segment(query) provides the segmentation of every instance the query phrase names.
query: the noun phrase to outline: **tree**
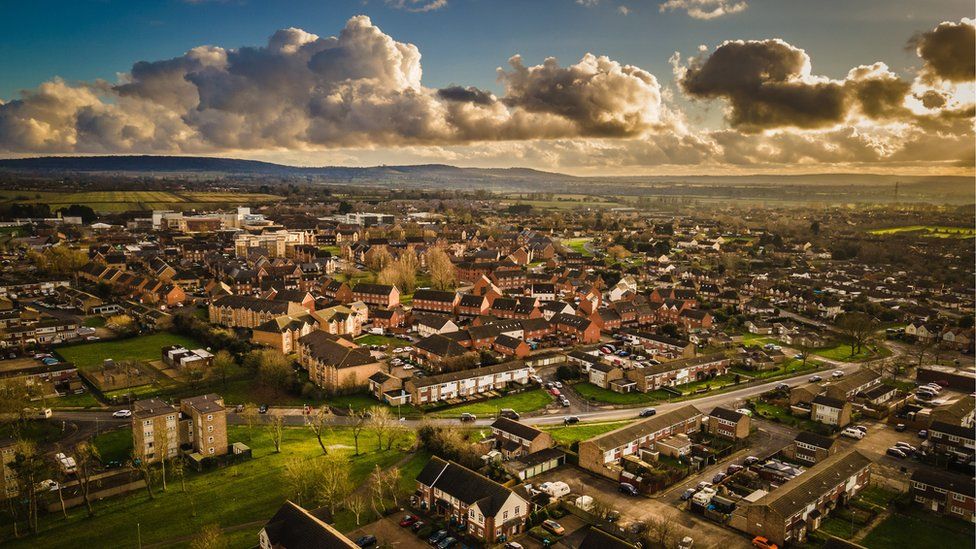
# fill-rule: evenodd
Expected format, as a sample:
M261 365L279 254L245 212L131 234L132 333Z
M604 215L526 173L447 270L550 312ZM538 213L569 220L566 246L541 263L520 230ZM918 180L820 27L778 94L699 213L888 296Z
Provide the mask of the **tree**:
M297 500L300 505L306 504L312 500L316 482L315 477L316 472L308 459L296 457L285 462L283 477L289 491Z
M354 411L350 405L349 412L349 416L353 418L354 422L350 427L354 438L354 449L356 457L360 454L359 449L359 438L364 429L366 428L369 422L369 412L365 410Z
M252 440L252 429L255 423L257 423L260 416L256 403L247 403L243 405L243 409L240 415L245 422L249 441Z
M362 496L354 495L347 500L346 505L348 508L354 515L356 519L356 525L360 526L360 518L366 507L366 503Z
M383 450L383 438L390 432L392 425L397 421L393 419L388 408L376 406L371 408L370 417L368 421L368 426L375 434L377 438L377 451Z
M266 386L272 388L276 396L281 391L288 388L292 384L294 377L294 371L292 368L291 361L282 353L275 349L260 349L249 354L256 354L256 360L259 380Z
M275 453L280 453L283 434L284 422L284 416L275 414L271 415L267 428L269 432L269 435L275 447Z
M146 459L144 459L139 462L138 469L143 476L146 486L147 492L151 500L156 498L152 486L152 484L154 473L151 463Z
M228 543L223 534L222 530L218 524L208 524L203 526L199 532L194 536L190 543L190 549L227 549Z
M334 516L336 509L349 495L354 487L351 481L348 459L335 455L330 455L320 459L316 490L318 497Z
M440 248L432 248L426 255L426 263L431 275L431 284L434 289L441 290L449 290L454 288L457 280L457 271L455 266L446 252Z
M39 452L35 443L27 440L18 440L14 445L14 459L8 465L13 471L17 479L17 484L21 493L21 500L27 503L28 528L36 535L38 526L38 491L36 487L41 480L48 477L50 468L43 455Z
M86 253L80 250L70 248L66 246L52 246L41 252L30 252L29 257L38 270L47 274L58 275L71 275L75 274L89 261Z
M226 388L227 377L232 368L236 366L236 362L232 354L225 350L219 350L214 356L212 366L214 372L221 380L222 385Z
M73 204L68 207L57 210L60 215L64 217L81 217L83 224L90 224L99 218L90 206L84 205Z
M674 512L666 512L661 514L652 516L647 520L647 531L644 533L645 547L656 547L665 548L673 545L673 540L678 534L680 526L677 521Z
M120 334L130 334L134 333L138 330L138 326L135 320L131 317L124 314L110 316L106 322L106 327Z
M847 338L850 344L852 357L861 351L862 347L877 329L877 322L870 316L861 312L850 312L839 315L836 321L836 326L841 333Z
M327 406L322 406L316 410L311 416L306 419L306 424L315 435L322 451L325 456L328 452L323 440L323 435L327 433L329 428L328 421L331 415Z
M633 254L623 246L618 244L610 247L607 250L607 254L611 257L616 260L626 259Z
M93 470L100 459L100 455L97 447L89 441L82 441L75 445L75 456L79 482L83 497L89 517L93 516L94 512L90 497L90 483Z
M367 267L373 271L379 271L393 262L393 258L384 246L373 246L364 256L364 260Z

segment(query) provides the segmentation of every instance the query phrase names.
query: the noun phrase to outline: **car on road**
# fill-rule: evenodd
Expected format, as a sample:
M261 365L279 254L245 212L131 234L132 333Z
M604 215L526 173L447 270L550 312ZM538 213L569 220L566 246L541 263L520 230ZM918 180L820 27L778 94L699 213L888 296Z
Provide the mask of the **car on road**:
M618 492L626 494L632 496L638 496L639 492L635 486L629 483L620 483L618 486Z
M562 535L565 531L564 527L554 520L548 519L543 522L542 527L554 534L558 535Z
M804 356L802 353L798 353L793 356L794 359L801 360L805 357Z
M894 446L888 448L886 452L887 455L895 457L902 459L907 457L907 453L902 449Z
M132 411L127 409L117 410L111 415L115 418L128 418L132 416Z
M819 375L813 375L807 380L811 383L814 383L822 381L824 379Z
M369 547L375 545L377 542L377 538L373 535L369 534L359 537L356 541L356 545L360 547Z
M791 388L790 387L787 383L780 383L775 386L775 390L782 391L787 391Z
M261 404L258 409L258 413L262 414L266 414L269 410L269 406L266 404Z
M516 421L520 419L520 415L514 410L509 408L500 410L499 415L500 417L504 417L512 420L516 420Z
M693 488L688 488L690 489L687 489L682 493L680 497L681 501L687 501L698 491Z
M412 525L419 520L417 516L408 514L408 515L404 516L399 523L399 526L403 527L407 527Z
M851 438L859 440L865 436L864 433L857 429L850 427L844 429L841 433L841 435Z
M656 409L652 408L646 408L642 410L641 410L639 414L639 417L645 418L654 416L656 413Z
M472 422L477 420L477 415L465 412L460 415L460 421L465 422Z
M844 372L840 370L836 370L831 374L833 378L840 378L844 376Z
M438 530L432 534L428 537L427 542L431 545L436 545L445 538L449 536L448 530Z
M580 418L576 416L568 416L564 418L564 425L576 424L580 422Z
M756 536L752 541L753 548L762 549L778 549L778 546L767 538L762 536Z

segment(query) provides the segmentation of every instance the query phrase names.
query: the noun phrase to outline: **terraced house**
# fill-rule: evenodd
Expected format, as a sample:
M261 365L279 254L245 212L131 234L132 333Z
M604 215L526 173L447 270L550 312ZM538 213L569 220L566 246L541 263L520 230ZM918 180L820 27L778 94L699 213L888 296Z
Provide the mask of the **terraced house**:
M508 538L523 531L531 504L523 490L512 490L458 464L434 456L416 478L421 508L435 514L453 518L455 524L472 536L488 544L493 544L503 537Z
M728 357L719 353L704 356L671 361L647 367L630 369L626 373L626 377L635 383L634 389L641 392L650 392L665 386L671 387L701 380L710 379L728 372L731 361Z
M508 362L461 371L410 379L404 385L405 390L411 395L411 402L417 405L421 405L450 400L467 398L503 388L513 383L524 385L528 383L532 370L521 359Z
M229 295L217 299L209 305L209 318L212 323L219 324L230 327L255 328L282 315L297 316L308 313L307 309L294 302L263 299L256 297Z

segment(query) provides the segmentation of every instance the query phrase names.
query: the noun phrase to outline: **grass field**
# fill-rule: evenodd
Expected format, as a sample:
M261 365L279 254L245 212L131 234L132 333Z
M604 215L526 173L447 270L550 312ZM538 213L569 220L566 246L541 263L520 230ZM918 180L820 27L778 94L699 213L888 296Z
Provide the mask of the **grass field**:
M432 415L443 417L457 417L464 412L486 417L490 417L498 414L501 409L510 408L520 413L525 413L541 409L551 403L553 399L543 388L524 392L493 399L486 401L460 405L452 408L437 411Z
M50 408L90 408L99 407L101 403L89 392L87 391L81 394L70 394L60 397L50 399L45 402Z
M88 369L100 366L104 360L110 358L116 361L126 360L149 361L161 359L161 348L171 345L181 345L191 348L197 348L201 345L192 339L179 335L166 332L161 332L153 334L124 339L74 345L58 348L57 351L65 361L72 362L81 369Z
M791 358L786 360L775 369L760 371L752 371L742 368L732 368L731 371L756 380L765 379L782 376L785 377L810 372L817 370L824 365L820 362L812 359L808 359L805 367L800 359Z
M580 253L585 256L592 256L592 254L585 248L585 244L593 240L591 238L576 238L572 239L563 240L561 243L568 248L572 250Z
M970 523L919 510L913 509L907 513L896 513L886 518L881 522L858 543L870 549L885 549L895 547L927 548L943 547L947 548L964 547L973 547L973 527Z
M297 457L316 459L323 455L314 436L305 428L287 428L285 432L281 454L275 454L266 430L256 427L249 441L246 427L230 426L228 436L229 441L243 441L252 448L254 460L200 474L187 472L187 493L181 492L179 480L171 478L166 493L156 481L156 499L149 499L145 489L95 503L96 516L88 519L83 506L69 510L67 520L58 513L41 517L39 536L13 540L7 518L0 519L0 539L6 539L6 546L39 549L65 547L136 547L138 523L143 544L163 543L186 547L188 542L179 539L197 533L203 525L214 523L227 527L267 520L287 498L294 498L283 477L284 465L291 459ZM360 438L361 456L352 456L353 438L349 429L337 428L331 432L328 441L330 452L348 455L351 479L354 486L362 486L375 465L385 470L405 459L404 466L415 472L422 467L421 458L412 459L409 449L414 441L411 430L390 451L375 451L375 437L364 435ZM231 536L240 547L255 546L261 523L245 528L251 534L236 533ZM355 524L349 510L341 509L336 514L335 521L338 527L347 530ZM373 520L372 516L363 516L366 522Z
M892 227L872 230L868 232L873 235L891 235L903 233L922 233L921 236L941 238L970 238L976 236L976 229L969 227L937 226L928 225L913 225L909 226Z
M98 450L103 464L115 460L124 463L130 459L132 454L133 444L131 428L122 428L102 433L95 437L94 442L95 446Z
M545 427L544 430L550 433L550 434L557 443L568 446L575 442L588 439L614 430L629 424L631 421L619 421L615 422L593 423L581 423L576 425L568 426Z
M377 335L366 335L355 339L355 342L361 345L390 345L397 347L410 346L412 342L398 338L389 336Z
M26 191L9 190L0 192L0 203L27 203L48 204L52 211L73 204L86 205L98 212L114 212L131 210L172 209L185 210L199 208L212 208L236 205L247 205L279 201L283 197L257 193L185 192L127 190L119 191L54 192L50 191Z
M605 389L599 387L589 383L578 383L573 386L577 393L584 399L601 403L625 405L630 405L655 402L656 398L652 394L648 393L633 392L629 393L619 393Z
M839 342L832 346L823 348L815 349L811 351L814 355L829 359L850 362L861 362L878 358L882 358L891 354L889 350L883 346L879 346L875 348L869 345L862 346L861 350L852 355L850 345L843 342Z

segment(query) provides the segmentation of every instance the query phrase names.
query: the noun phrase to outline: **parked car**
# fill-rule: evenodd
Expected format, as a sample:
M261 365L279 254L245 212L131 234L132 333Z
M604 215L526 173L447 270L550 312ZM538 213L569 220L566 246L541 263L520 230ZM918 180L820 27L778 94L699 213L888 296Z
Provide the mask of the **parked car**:
M697 492L694 488L690 488L688 489L687 489L682 493L680 497L681 501L686 501L690 499Z
M713 476L712 482L713 484L717 484L722 482L725 478L726 474L722 472L720 472Z
M853 425L852 428L861 431L865 436L868 432L868 428L862 425Z
M697 487L697 491L700 491L706 488L710 488L712 487L712 483L706 481L702 481L698 483Z
M758 462L759 458L755 456L748 456L743 460L743 465L747 466L747 467Z
M377 542L377 538L373 535L369 534L360 537L356 540L356 544L360 547L369 547L375 545Z
M864 433L857 429L850 427L844 429L841 433L844 436L855 439L859 440L864 437Z
M886 453L887 455L899 458L907 458L907 453L903 450L894 446L887 449Z
M563 384L561 382L557 381L555 383L554 381L554 385L557 389L561 389L563 388Z
M618 491L625 494L632 496L638 496L639 492L635 486L629 483L620 483L618 486Z
M907 453L917 453L918 449L906 442L900 441L895 443L894 447L901 449Z
M399 523L399 526L403 527L407 527L412 525L419 520L417 516L408 514L408 515L404 516Z
M645 408L639 413L639 417L645 418L648 417L654 416L656 413L656 409L652 408Z
M460 421L465 422L472 422L477 420L477 415L465 412L460 415Z
M736 412L746 416L751 417L753 416L753 413L751 409L745 408L740 408L735 410Z
M821 382L823 378L819 375L813 375L807 380L811 383Z
M448 549L456 544L457 540L453 537L449 536L440 541L437 545L438 549Z
M554 534L558 535L562 535L566 530L556 521L551 519L548 519L543 522L542 527Z
M735 464L731 464L726 468L726 473L727 475L731 475L736 473L744 469L745 468L741 465Z
M756 536L752 541L753 548L762 549L778 549L777 545L769 540L769 539L762 536Z
M427 540L429 544L433 545L437 544L449 535L448 530L438 530L429 536Z
M576 416L568 416L564 418L564 425L576 424L580 422L580 418Z
M504 545L504 549L523 549L522 545L516 542L509 542Z
M902 432L906 430L907 428L906 424L902 423L899 423L895 425L895 430L898 432Z
M571 405L570 401L564 396L566 395L562 395L560 398L560 403L562 407L570 407Z
M928 435L928 431L925 429L920 429L917 434L918 438L923 439L927 439Z
M113 412L112 416L115 418L128 418L132 416L132 414L131 410L125 409L121 409L123 410L118 410L114 412Z

